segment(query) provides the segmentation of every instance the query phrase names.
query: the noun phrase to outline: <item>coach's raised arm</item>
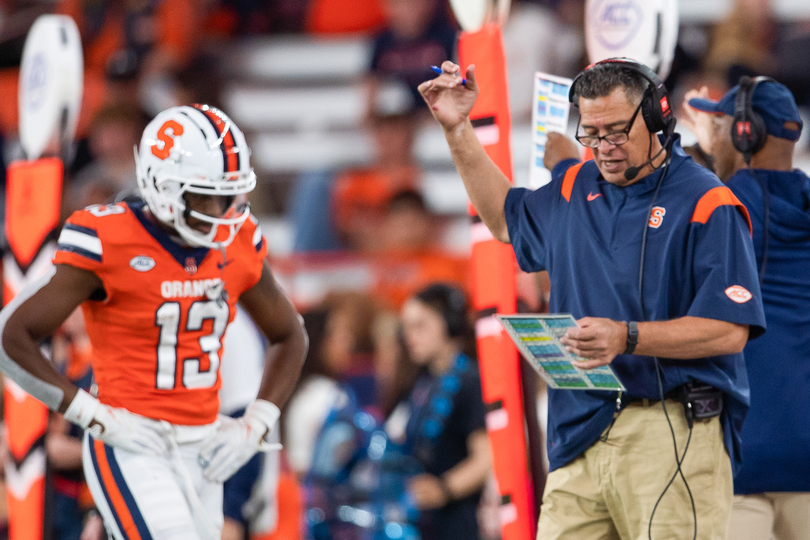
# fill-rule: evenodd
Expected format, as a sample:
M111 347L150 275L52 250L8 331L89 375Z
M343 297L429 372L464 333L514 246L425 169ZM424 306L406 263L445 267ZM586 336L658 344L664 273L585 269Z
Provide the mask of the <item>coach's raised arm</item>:
M462 84L459 66L446 60L441 67L443 71L439 76L420 85L419 90L427 103L434 117L442 125L456 167L461 175L468 194L479 215L497 240L508 243L509 239L504 212L504 203L511 184L506 177L487 155L477 138L468 117L479 92L474 65L468 66L466 74L466 83Z

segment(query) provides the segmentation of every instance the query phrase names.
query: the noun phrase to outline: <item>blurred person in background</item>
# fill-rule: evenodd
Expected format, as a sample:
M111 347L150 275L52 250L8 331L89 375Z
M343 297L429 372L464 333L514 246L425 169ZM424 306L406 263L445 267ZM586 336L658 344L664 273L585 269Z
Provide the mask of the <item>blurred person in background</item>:
M369 295L359 292L336 292L327 295L322 304L323 331L319 338L315 331L310 354L307 359L304 371L310 373L301 382L291 399L284 415L284 442L292 469L301 477L310 470L315 442L325 420L339 399L349 393L359 409L374 412L376 403L373 356L374 351L373 326L378 309L374 301ZM305 316L309 319L313 317L311 313Z
M385 215L376 230L377 251L374 258L375 264L379 269L373 288L375 294L387 303L389 308L398 310L414 292L432 282L443 281L465 289L469 286L469 257L448 253L442 243L443 220L429 211L421 194L414 190L404 190L394 194L388 203Z
M385 25L381 31L374 36L372 58L367 80L369 109L372 113L383 84L390 83L403 85L406 90L406 96L410 103L409 107L421 115L421 98L417 88L430 72L430 65L439 65L445 58L455 58L457 30L451 20L446 2L439 0L382 0L382 5L385 16Z
M534 98L534 78L537 71L564 77L573 78L584 63L585 43L583 27L585 3L579 0L515 0L511 3L508 20L503 28L504 51L509 69L507 73L511 115L513 123L531 121Z
M99 186L103 184L108 189L113 191L113 195L137 195L136 169L132 157L132 149L137 146L142 132L147 123L145 116L137 107L130 105L108 105L98 111L92 121L86 139L86 148L72 166L74 173L67 187L63 205L68 207L69 213L89 205L113 202L110 197L100 198L102 194ZM89 199L93 202L85 204Z
M473 332L468 320L467 305L464 292L456 287L438 283L420 290L405 302L401 314L404 340L409 359L422 369L407 397L394 410L386 422L386 430L393 441L404 446L405 451L420 462L426 472L411 478L407 488L416 506L421 512L419 526L423 540L456 538L475 539L479 537L477 511L482 491L491 471L491 454L485 426L485 409L482 398L478 368L474 355Z
M335 178L332 200L335 226L342 244L355 251L363 253L375 252L383 248L380 228L385 220L389 205L394 195L402 190L419 188L422 172L413 154L416 126L413 116L407 112L393 114L377 114L370 119L369 126L374 146L374 162L366 167L348 169Z
M400 94L392 104L379 104L379 108L366 122L372 145L372 162L366 166L353 167L334 173L307 173L296 182L289 206L289 219L294 224L294 251L319 251L348 250L360 253L370 253L380 249L379 227L384 218L389 201L398 190L418 188L423 174L413 154L416 125L411 106L403 102Z
M709 47L703 60L703 71L706 76L719 82L726 88L734 85L741 75L766 72L772 73L775 66L773 54L778 35L778 29L771 0L734 0L732 8L725 17L714 25L711 32Z
M86 78L95 81L85 88L98 90L101 81L102 102L138 104L151 116L169 107L183 103L175 76L196 54L200 31L208 5L198 0L159 0L154 2L98 0L58 0L55 11L72 17L77 23L82 39ZM136 78L120 74L138 74ZM114 85L106 86L111 80Z
M748 209L753 227L753 236L768 331L760 338L747 344L744 351L750 386L751 406L741 433L743 464L734 481L734 499L728 538L736 540L797 540L810 538L810 428L807 419L810 403L807 382L810 378L810 240L810 177L793 166L793 154L802 129L802 121L794 99L787 87L772 79L745 77L718 101L709 100L707 88L687 92L684 120L711 154L718 175Z

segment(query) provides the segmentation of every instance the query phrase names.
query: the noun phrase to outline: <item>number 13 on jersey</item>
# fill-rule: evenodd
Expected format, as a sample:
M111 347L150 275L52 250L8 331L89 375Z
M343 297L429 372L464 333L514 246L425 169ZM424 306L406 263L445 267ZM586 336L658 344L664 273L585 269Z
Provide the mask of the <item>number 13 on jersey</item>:
M157 347L156 388L163 390L173 390L176 386L178 364L182 363L182 386L189 389L212 387L216 383L218 368L220 363L219 350L221 346L221 339L225 331L229 318L229 308L227 303L210 300L193 302L188 311L185 327L181 330L181 304L177 302L165 302L156 310L155 323L160 329L159 341ZM178 359L178 343L182 332L195 332L201 330L206 319L213 321L211 333L200 337L199 342L201 356ZM205 369L201 369L203 355L207 355L209 366Z

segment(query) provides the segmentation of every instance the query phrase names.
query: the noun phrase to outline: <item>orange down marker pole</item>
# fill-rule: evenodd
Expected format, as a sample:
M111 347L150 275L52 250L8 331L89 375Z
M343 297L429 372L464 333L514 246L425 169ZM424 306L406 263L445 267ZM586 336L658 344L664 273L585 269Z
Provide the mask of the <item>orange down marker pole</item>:
M483 397L487 407L487 428L493 455L493 464L501 498L500 519L503 540L526 540L535 537L534 496L526 452L525 422L521 386L520 360L516 349L492 313L516 313L515 257L511 247L496 240L469 207L473 217L471 262L472 272L473 304L480 315L476 328ZM481 90L470 116L477 135L488 154L508 178L512 181L511 136L511 122L508 98L507 73L500 26L491 22L476 32L462 32L458 46L462 73L469 64L475 64L477 80Z
M28 283L50 269L55 243L47 240L59 223L63 168L61 160L57 158L45 158L30 162L19 161L11 163L7 170L6 203L6 233L9 249L3 264L3 299L6 304ZM48 420L48 410L43 404L26 393L7 377L4 382L4 407L10 457L5 464L9 521L9 540L42 540L44 531L44 504L46 461L44 441Z

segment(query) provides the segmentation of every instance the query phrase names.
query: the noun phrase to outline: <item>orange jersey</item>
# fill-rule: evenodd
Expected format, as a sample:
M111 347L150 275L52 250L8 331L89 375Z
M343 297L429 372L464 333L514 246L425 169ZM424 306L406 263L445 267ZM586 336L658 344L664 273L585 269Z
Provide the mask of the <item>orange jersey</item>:
M185 425L198 425L214 422L219 408L219 367L226 325L233 320L240 295L259 281L267 246L254 218L247 220L226 250L224 259L221 251L181 246L144 214L144 204L123 204L95 206L74 213L67 221L60 236L54 264L65 264L91 271L102 280L107 298L91 299L82 304L87 329L93 348L93 366L100 402L148 417Z

